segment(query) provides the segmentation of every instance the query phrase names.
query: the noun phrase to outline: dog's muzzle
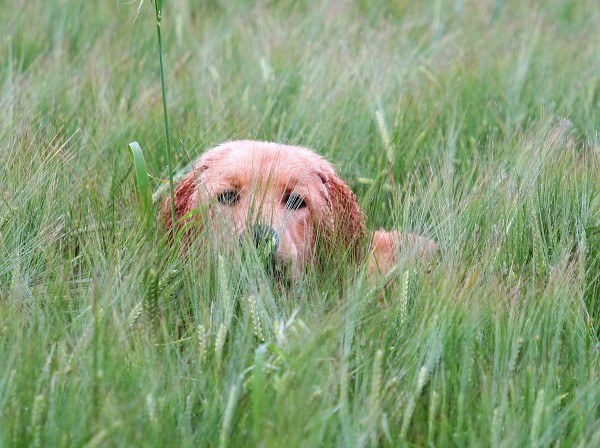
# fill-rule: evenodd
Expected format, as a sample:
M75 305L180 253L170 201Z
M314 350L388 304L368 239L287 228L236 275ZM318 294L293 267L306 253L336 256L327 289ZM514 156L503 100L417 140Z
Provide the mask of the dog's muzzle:
M256 253L267 274L284 286L288 286L288 269L287 265L277 254L280 244L280 238L278 233L271 227L267 225L258 224L248 228L240 238L241 244L244 241L253 245L256 249Z
M280 242L279 236L275 230L269 226L265 225L255 225L248 230L248 235L251 241L254 245L260 257L269 262L274 262L276 257Z

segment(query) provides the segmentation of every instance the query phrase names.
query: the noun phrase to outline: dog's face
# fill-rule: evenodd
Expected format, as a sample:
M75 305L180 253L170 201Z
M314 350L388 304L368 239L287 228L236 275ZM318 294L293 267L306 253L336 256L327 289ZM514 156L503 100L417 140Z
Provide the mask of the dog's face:
M306 265L313 262L319 245L324 249L334 244L358 253L360 241L364 233L364 218L350 189L336 174L331 164L313 152L304 148L263 142L239 141L224 144L208 151L197 160L192 170L177 186L175 204L178 221L190 211L199 208L207 211L207 217L218 245L236 246L246 241L261 249L278 265L291 267L292 273L302 272ZM170 202L167 198L163 208L164 218L170 228Z

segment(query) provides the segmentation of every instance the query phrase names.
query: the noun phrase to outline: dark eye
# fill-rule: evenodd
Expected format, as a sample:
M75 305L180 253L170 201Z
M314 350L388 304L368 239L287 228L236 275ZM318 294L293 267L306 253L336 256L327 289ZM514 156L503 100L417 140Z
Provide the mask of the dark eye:
M306 207L306 204L303 197L295 193L290 193L292 194L287 195L282 199L285 204L285 208L291 210L295 210L300 209Z
M239 201L240 197L238 192L235 190L228 190L218 194L216 198L218 202L224 205L232 206L236 205Z

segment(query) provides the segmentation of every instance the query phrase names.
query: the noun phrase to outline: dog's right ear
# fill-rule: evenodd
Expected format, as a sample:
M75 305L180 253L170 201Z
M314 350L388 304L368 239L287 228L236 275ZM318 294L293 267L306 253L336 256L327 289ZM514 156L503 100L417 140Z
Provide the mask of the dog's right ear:
M197 205L197 195L196 191L197 187L197 181L199 174L199 170L193 170L183 178L176 187L174 192L175 206L175 215L176 221L175 225L178 230L186 223L181 219ZM161 218L164 221L168 231L171 232L173 227L171 203L171 198L167 197L163 204L161 212Z
M322 181L327 191L327 200L331 215L331 219L322 230L328 252L332 253L340 249L335 247L340 243L345 248L350 250L350 253L356 261L362 257L362 253L363 239L365 235L365 217L359 206L356 197L348 185L334 172L332 167L328 164L318 174Z

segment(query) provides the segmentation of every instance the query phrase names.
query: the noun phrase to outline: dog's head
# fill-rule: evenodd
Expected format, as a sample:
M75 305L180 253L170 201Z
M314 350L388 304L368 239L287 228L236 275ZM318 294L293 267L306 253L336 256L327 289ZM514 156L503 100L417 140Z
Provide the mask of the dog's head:
M195 163L191 171L178 185L175 191L176 228L181 229L196 208L205 215L218 245L239 244L245 240L268 252L274 262L291 267L293 272L301 272L321 254L345 251L352 257L359 257L365 232L364 216L359 207L353 192L337 175L329 162L306 148L256 141L235 141L220 145L204 153ZM163 203L162 216L168 228L172 228L170 198ZM195 235L187 231L185 241Z

